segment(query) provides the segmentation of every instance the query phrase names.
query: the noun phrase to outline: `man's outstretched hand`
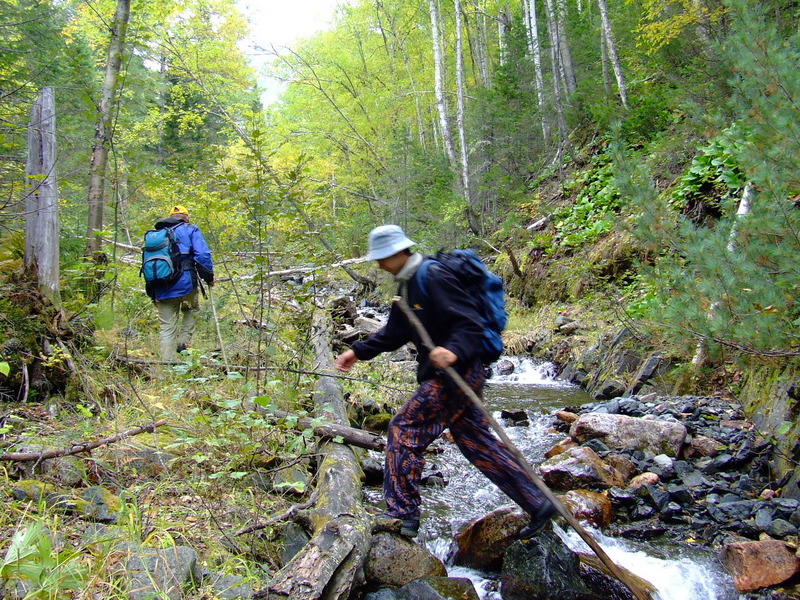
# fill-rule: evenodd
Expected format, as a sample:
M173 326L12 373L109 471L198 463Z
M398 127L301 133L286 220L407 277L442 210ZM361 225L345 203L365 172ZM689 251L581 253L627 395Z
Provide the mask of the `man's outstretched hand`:
M336 369L345 372L349 372L354 364L358 361L358 359L353 350L347 350L336 358L334 365Z

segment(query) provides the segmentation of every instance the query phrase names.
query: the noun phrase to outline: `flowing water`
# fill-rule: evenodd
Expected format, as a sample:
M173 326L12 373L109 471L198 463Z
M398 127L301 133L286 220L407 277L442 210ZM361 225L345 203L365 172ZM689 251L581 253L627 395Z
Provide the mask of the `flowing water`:
M528 359L511 357L515 367L513 375L495 376L488 381L484 393L486 404L500 423L500 410L525 410L529 418L529 425L515 426L505 424L505 431L530 463L537 466L542 461L545 452L565 435L549 431L553 412L568 406L582 405L592 399L581 389L556 379L553 365L534 363ZM446 485L428 485L422 488L423 508L420 534L417 540L446 562L452 551L452 537L464 524L512 502L464 459L454 444L440 444L442 453L428 458L426 473L440 474ZM600 532L586 527L612 560L652 583L658 590L657 600L734 600L738 598L729 575L723 570L712 553L699 549L688 555L686 547L646 545L607 537ZM459 567L450 566L449 576L471 578L483 600L500 600L495 574L487 574ZM592 553L574 531L556 528L563 540L574 550ZM374 490L367 492L373 501L379 502L381 492Z

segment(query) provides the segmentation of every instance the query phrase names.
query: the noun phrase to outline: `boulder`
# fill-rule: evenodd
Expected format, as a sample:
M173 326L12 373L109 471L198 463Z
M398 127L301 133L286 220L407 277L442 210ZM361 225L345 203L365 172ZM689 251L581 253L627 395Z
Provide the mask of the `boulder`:
M741 593L747 592L779 584L787 580L800 571L800 560L788 546L781 541L768 539L761 541L735 542L724 546L721 551L721 559L727 571L733 576L736 589Z
M570 436L582 443L592 439L599 439L611 448L624 449L650 450L655 454L663 453L673 457L679 454L687 434L687 429L683 424L671 421L660 421L617 414L597 413L590 413L580 416L570 427Z
M383 532L373 536L369 553L364 563L364 574L367 582L379 586L400 587L418 578L429 576L447 576L446 569L442 561L426 549L398 535Z
M596 596L581 578L579 557L566 546L554 532L548 531L525 542L516 542L509 547L504 558L501 577L502 600L528 600L535 599L562 600L595 600Z
M497 374L502 376L509 375L513 373L515 369L514 363L507 359L503 359L496 363L495 367Z
M622 475L614 468L607 464L592 450L586 447L574 447L545 461L539 466L543 479L551 486L557 489L565 490L587 488L595 488L624 487L625 483Z
M479 596L472 582L466 578L454 578L430 576L410 582L396 591L395 597L399 600L479 600Z
M193 549L185 546L177 546L172 548L158 549L151 549L141 548L129 555L124 567L125 575L129 583L129 599L134 600L143 600L156 597L174 600L181 600L184 596L183 589L192 582L197 583L200 579L200 575L197 571L197 555Z
M498 509L481 518L468 523L454 538L457 548L453 559L454 564L484 571L497 571L501 568L504 552L516 539L516 535L527 522L527 518L515 505Z

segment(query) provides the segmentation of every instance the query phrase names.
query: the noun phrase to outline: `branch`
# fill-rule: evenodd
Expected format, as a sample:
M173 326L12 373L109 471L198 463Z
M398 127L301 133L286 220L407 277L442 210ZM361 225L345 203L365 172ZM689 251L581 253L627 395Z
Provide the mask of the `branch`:
M50 450L39 453L7 453L0 455L0 460L23 462L38 461L87 452L98 447L116 442L135 435L148 432L154 432L156 428L168 422L164 419L142 426L129 429L113 436L92 442L88 442L80 444L75 444L71 448L59 450Z
M318 495L318 491L316 489L309 499L303 503L293 505L284 512L265 521L261 521L250 525L239 530L233 534L235 537L260 530L286 520L294 520L299 512L308 508L314 504Z

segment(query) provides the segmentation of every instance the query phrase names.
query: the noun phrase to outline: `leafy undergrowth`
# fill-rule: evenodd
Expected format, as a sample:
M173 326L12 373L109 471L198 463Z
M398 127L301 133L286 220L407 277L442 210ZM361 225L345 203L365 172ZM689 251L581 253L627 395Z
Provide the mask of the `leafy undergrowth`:
M86 534L92 523L71 510L54 509L45 494L34 500L13 490L33 479L56 486L59 494L70 495L100 484L120 500L119 522L111 527L114 536L150 547L191 546L208 570L251 578L256 587L281 565L280 533L283 522L238 537L238 529L267 520L306 500L313 485L316 441L311 431L296 427L296 420L311 412L315 381L313 351L308 332L315 303L305 302L303 287L270 289L269 310L242 311L241 298L223 284L216 285L213 298L204 299L192 349L173 366L159 363L156 313L145 297L116 298L116 307L96 306L97 325L90 342L79 345L66 335L66 351L47 355L45 340L54 348L58 336L44 329L23 335L9 326L4 340L23 339L14 352L0 355L9 368L0 378L5 390L0 423L0 453L69 448L161 420L166 423L156 429L64 459L35 462L1 461L3 510L0 516L0 581L35 580L38 592L30 598L127 598L117 570L121 559L118 552L87 543ZM352 380L344 381L351 403L370 398L385 402L398 402L412 385L413 377L386 360L358 368ZM21 400L22 372L35 369L46 383L35 389L29 386L24 404ZM157 464L141 463L141 454L154 449L164 454ZM263 412L273 408L291 413L291 417L277 421ZM14 325L34 322L20 314ZM251 297L243 299L244 305L259 306ZM195 597L213 598L207 589Z

